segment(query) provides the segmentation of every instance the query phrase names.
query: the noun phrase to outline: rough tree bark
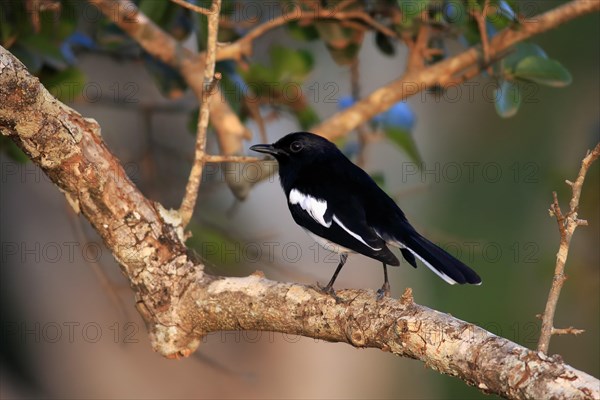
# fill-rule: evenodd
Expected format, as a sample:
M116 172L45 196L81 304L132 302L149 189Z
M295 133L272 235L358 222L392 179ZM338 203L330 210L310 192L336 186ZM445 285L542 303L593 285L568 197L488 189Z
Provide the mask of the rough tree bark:
M180 222L173 213L145 197L127 177L121 165L103 142L98 124L56 100L23 65L6 50L0 46L0 132L15 141L64 193L70 204L90 221L120 264L136 295L137 307L146 322L154 349L167 357L187 356L196 349L203 334L217 330L254 329L276 331L347 343L357 347L373 347L422 361L429 367L443 373L455 376L485 391L511 398L595 399L600 397L600 384L597 379L563 363L561 359L532 351L463 321L414 303L410 291L399 300L389 298L377 303L373 291L341 290L337 294L345 301L338 304L334 299L307 286L270 281L258 273L245 278L229 278L212 276L205 273L202 265L192 258L185 246Z

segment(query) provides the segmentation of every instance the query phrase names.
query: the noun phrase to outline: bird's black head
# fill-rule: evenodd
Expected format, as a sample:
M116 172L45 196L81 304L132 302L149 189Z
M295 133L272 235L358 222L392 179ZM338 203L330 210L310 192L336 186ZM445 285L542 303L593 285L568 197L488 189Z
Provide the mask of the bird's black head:
M273 144L262 144L251 146L250 149L259 152L269 154L276 158L276 159L282 167L291 162L298 165L311 163L337 155L339 151L335 145L323 137L307 132L297 132L288 134Z

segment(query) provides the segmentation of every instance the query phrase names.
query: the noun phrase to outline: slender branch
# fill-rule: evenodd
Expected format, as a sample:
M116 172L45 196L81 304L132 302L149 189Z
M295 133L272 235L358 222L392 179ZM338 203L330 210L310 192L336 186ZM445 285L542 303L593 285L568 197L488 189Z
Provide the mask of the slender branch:
M340 290L336 293L343 301L339 302L307 286L269 281L259 273L243 278L224 278L205 274L203 265L190 260L190 253L184 244L184 234L177 214L144 197L127 176L118 160L104 145L98 124L56 100L8 51L0 47L0 132L13 140L49 177L90 222L118 261L136 296L136 307L147 323L152 347L166 357L188 356L197 348L204 334L218 330L264 330L296 334L331 341L347 343L356 347L369 347L420 360L428 367L456 377L485 391L509 398L595 399L600 397L600 381L566 364L561 360L530 350L449 315L415 304L409 290L399 300L388 298L378 302L372 290Z
M429 40L430 32L430 27L426 24L422 24L419 29L416 40L415 39L414 43L410 42L410 49L409 56L407 64L407 71L417 71L424 68L425 64L424 60Z
M170 1L190 10L195 12L201 14L208 16L215 12L220 12L214 7L214 3L213 2L213 6L209 9L186 2L188 1L182 0L170 0Z
M147 17L131 2L127 0L87 0L99 8L104 15L135 40L151 55L178 70L195 94L199 102L206 98L204 92L206 88L203 77L206 53L195 54L184 48L171 36L155 24ZM251 139L251 134L231 108L217 86L214 94L207 99L210 106L211 121L218 137L222 153L228 155L232 155L241 151L243 140ZM228 181L230 188L232 184Z
M213 0L210 12L208 15L208 23L207 48L205 60L204 73L205 96L200 103L194 161L185 190L185 193L179 211L184 229L188 225L191 219L197 199L202 177L202 173L205 161L205 153L207 136L207 132L210 116L210 111L209 106L211 97L215 91L216 84L221 78L221 73L215 73L217 40L218 34L219 15L221 4L221 0Z
M556 262L553 280L549 293L544 313L542 315L542 322L541 333L538 344L538 350L547 354L552 334L579 334L584 332L581 330L572 328L561 329L557 329L553 327L555 312L562 287L567 278L564 272L566 261L568 256L570 243L574 232L577 227L586 223L578 218L577 212L581 193L586 174L591 165L600 155L600 143L598 143L594 149L586 155L582 162L580 170L576 181L572 183L567 181L572 191L572 197L569 204L570 210L565 216L562 212L558 200L556 192L553 192L553 200L550 211L556 218L558 224L560 235L560 243L558 252L556 258Z
M205 97L200 105L195 148L194 160L186 186L184 196L179 211L181 215L183 227L187 226L190 222L197 199L199 188L201 183L203 167L205 162L205 153L207 137L207 132L209 120L209 101L214 92L217 83L221 78L221 73L215 73L211 79L205 76L205 80L208 79ZM204 72L214 70L215 66L214 57L214 46L212 47L213 61L210 65L211 57L207 57L207 65ZM209 33L209 39L216 39L216 32L213 38ZM215 27L209 25L209 31ZM214 18L209 17L209 21Z
M486 67L481 61L481 47L474 47L469 50L428 67L420 70L407 71L402 77L376 90L352 106L335 114L312 129L312 131L330 139L334 139L343 136L361 124L398 102L429 88L433 87L470 68L476 68L479 72ZM490 42L489 50L491 59L506 51L515 44L536 35L547 31L580 16L600 10L600 1L580 0L574 0L527 20L513 28L507 28L494 37Z
M552 328L552 335L579 335L585 332L585 330L581 329L577 329L573 327L569 327L567 328Z
M244 57L250 56L252 52L252 42L269 31L294 21L308 21L320 19L327 19L343 21L357 19L388 36L393 37L397 37L396 33L392 30L374 19L364 11L360 10L341 11L345 5L340 3L333 9L327 9L319 7L314 9L303 9L298 5L292 10L259 25L250 31L241 38L231 44L219 48L217 54L217 60L233 59L238 60Z
M182 226L186 227L191 219L197 199L199 187L201 183L206 144L206 138L210 115L210 98L214 93L217 81L221 79L221 73L215 74L216 56L219 16L219 12L221 5L221 0L213 0L211 8L211 12L208 16L208 24L207 47L204 70L204 76L205 96L200 103L194 161L179 211L182 221Z
M481 11L477 8L473 8L471 12L473 16L477 23L481 39L483 56L483 60L486 65L490 64L489 63L490 57L490 46L487 32L486 19L486 12L489 6L489 0L485 0L485 1Z
M248 163L261 162L266 160L263 158L248 156L238 156L216 155L205 155L203 160L207 163Z

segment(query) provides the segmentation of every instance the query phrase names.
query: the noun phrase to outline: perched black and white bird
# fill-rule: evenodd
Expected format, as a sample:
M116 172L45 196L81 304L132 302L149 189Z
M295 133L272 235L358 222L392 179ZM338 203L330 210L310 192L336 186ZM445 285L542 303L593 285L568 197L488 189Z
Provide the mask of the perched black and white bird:
M262 144L251 146L251 150L272 155L279 163L280 180L287 199L290 211L296 223L305 229L320 245L341 255L339 264L329 283L322 289L334 295L332 287L350 252L359 253L382 262L384 271L384 284L378 292L379 297L389 294L387 265L399 266L399 260L386 245L390 244L399 247L404 259L416 269L416 257L445 281L451 284L481 284L481 279L472 269L422 236L412 227L399 207L372 179L367 173L353 163L332 143L323 137L307 132L297 132L286 135L274 144Z

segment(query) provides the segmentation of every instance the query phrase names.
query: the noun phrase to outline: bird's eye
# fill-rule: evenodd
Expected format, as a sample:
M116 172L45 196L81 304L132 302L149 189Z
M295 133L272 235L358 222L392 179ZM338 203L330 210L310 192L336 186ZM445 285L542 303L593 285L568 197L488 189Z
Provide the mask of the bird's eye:
M291 151L294 152L299 152L304 147L302 143L298 141L294 141L290 146Z

